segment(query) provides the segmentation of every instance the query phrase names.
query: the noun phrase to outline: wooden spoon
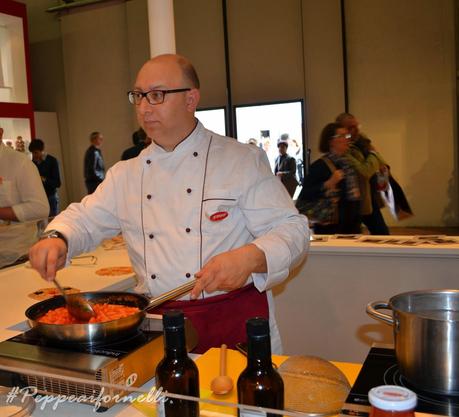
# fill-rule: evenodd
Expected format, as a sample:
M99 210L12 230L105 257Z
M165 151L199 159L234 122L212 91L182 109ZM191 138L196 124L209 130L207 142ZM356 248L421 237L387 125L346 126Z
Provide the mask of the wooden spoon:
M223 343L220 349L220 375L216 377L211 381L211 385L210 387L212 392L216 395L223 395L229 393L233 388L233 383L232 378L226 375L226 360L227 346Z

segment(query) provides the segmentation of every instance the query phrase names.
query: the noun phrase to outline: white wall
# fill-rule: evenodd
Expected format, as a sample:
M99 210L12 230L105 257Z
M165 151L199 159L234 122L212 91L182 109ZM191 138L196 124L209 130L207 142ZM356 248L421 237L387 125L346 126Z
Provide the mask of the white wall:
M0 102L28 103L27 81L26 74L23 27L21 18L0 13Z
M312 152L312 162L320 155L318 150L320 133L324 126L331 121L338 114L344 110L344 83L340 4L340 0L326 0L319 2L315 0L303 0L303 32L305 71L306 124L309 147Z
M369 136L390 165L394 176L402 184L416 216L402 224L406 225L458 225L457 164L457 139L455 135L456 111L456 89L454 11L453 2L449 0L421 0L409 1L387 0L346 0L347 38L349 70L349 99L350 111L356 114L362 124L362 128Z
M276 307L276 316L283 342L284 352L289 355L314 355L330 360L362 363L373 343L393 344L393 328L371 318L366 313L367 303L378 301L388 302L394 295L409 291L439 288L457 288L457 255L458 245L430 248L430 249L415 247L384 248L361 244L360 248L347 246L341 241L336 246L336 250L332 250L333 243L317 244L310 252L306 263L294 271L286 282L275 287L273 291Z
M131 88L131 78L127 64L128 50L128 41L125 3L96 8L66 15L61 18L61 26L67 109L68 115L68 140L63 151L72 154L70 172L74 182L71 196L77 200L86 194L83 175L83 163L85 151L90 144L89 136L92 131L100 131L104 137L102 149L106 168L108 168L120 159L121 151L131 145L132 125L132 108L127 99L126 92Z
M226 87L225 74L223 26L222 11L222 2L213 0L174 0L174 7L177 52L191 58L201 81L201 107L209 107L224 106L226 102Z

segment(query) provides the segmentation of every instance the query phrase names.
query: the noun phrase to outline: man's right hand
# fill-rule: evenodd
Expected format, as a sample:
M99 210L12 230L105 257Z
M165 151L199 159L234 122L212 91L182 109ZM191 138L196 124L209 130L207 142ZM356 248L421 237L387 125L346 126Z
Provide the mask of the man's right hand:
M33 268L37 270L44 279L51 281L55 278L57 270L62 269L65 265L67 253L67 245L62 239L56 238L42 239L30 248L29 253L29 260Z

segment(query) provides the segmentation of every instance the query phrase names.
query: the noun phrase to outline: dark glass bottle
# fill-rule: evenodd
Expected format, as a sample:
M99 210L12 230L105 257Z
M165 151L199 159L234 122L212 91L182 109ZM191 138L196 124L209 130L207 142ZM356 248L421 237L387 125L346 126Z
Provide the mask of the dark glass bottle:
M156 388L172 393L196 397L199 397L199 376L198 369L193 360L189 358L186 350L184 320L183 312L176 310L170 310L163 313L164 343L165 355L156 368ZM199 417L199 403L194 401L181 400L168 397L164 403L158 402L158 417Z
M243 404L284 410L284 386L282 378L272 365L269 327L269 323L267 319L257 317L248 320L246 324L247 332L247 367L243 370L238 379L237 385L238 397L238 403ZM245 414L244 411L238 410L239 417L247 417L255 414L248 411ZM274 414L268 413L267 416L275 416Z

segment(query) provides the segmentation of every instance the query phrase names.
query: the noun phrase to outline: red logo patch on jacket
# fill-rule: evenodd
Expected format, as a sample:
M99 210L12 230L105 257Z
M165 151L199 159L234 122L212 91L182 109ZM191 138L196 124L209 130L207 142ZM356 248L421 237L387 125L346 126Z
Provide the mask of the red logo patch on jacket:
M229 213L225 211L220 211L213 214L209 217L210 220L214 222L224 220L227 216L228 218Z

